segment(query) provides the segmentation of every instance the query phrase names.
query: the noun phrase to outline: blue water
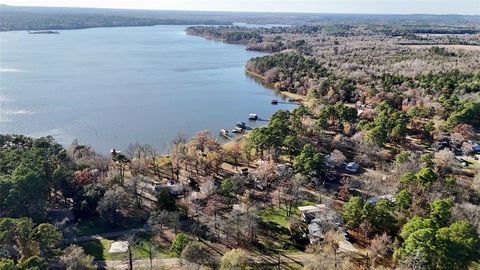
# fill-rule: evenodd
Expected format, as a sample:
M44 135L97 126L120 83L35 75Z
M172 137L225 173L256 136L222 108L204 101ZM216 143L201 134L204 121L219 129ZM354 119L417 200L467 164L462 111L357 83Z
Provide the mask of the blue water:
M53 135L61 144L68 145L76 138L81 143L90 145L103 152L111 148L125 149L131 143L151 144L164 151L178 132L190 136L201 130L209 130L216 135L221 128L232 129L236 121L246 121L249 113L256 113L263 118L267 118L277 109L291 109L292 105L271 106L270 101L276 94L245 75L244 66L248 59L263 54L244 50L243 46L225 44L185 34L185 26L156 26L148 27L103 28L63 31L57 35L38 34L32 35L25 32L1 32L0 38L0 133L15 133L33 136Z

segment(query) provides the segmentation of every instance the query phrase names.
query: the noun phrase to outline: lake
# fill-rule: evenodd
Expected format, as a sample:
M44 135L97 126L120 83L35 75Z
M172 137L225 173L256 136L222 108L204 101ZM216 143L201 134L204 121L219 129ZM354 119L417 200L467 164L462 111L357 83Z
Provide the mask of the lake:
M290 109L294 106L287 104L271 105L271 99L278 98L274 91L266 88L245 74L244 67L249 58L265 54L245 50L244 46L227 44L185 34L185 26L154 26L149 27L101 28L63 31L59 34L29 34L24 31L0 33L0 133L10 133L23 134L37 137L51 135L64 145L68 145L76 138L80 143L90 145L103 153L112 148L125 149L130 143L152 144L164 152L172 139L180 132L190 137L201 130L209 130L216 136L222 127L231 130L236 122L245 121L250 126L261 125L267 122L247 122L248 113L257 113L262 119L268 119L277 109Z

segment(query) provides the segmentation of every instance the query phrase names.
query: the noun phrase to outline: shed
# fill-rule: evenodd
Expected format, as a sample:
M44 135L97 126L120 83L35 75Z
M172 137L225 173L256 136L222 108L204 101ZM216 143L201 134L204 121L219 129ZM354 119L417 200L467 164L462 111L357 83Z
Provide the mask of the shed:
M128 242L126 241L116 241L112 243L109 249L109 253L112 254L124 253L128 251Z

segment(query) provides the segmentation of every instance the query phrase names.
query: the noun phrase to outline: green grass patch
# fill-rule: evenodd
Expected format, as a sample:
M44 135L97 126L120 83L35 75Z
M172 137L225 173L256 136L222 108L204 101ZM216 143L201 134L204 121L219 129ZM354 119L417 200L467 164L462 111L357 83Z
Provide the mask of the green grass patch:
M286 210L283 208L279 208L275 206L271 206L273 207L268 207L264 209L260 210L258 214L261 219L266 222L270 222L278 224L279 226L284 228L288 228L288 217L286 217Z
M304 246L299 241L299 236L303 233L300 231L294 231L292 236L288 227L288 222L290 218L300 219L299 212L297 207L293 207L291 216L287 217L285 208L276 206L270 206L259 211L258 216L260 217L263 230L269 234L274 233L276 237L260 236L259 240L265 247L282 252L298 252L303 250ZM299 202L299 205L306 205L302 202Z
M137 241L132 247L133 259L149 259L149 247L152 242L154 249L154 258L172 258L176 256L170 252L169 247L157 244L153 240L151 234L145 234L141 235ZM121 260L126 258L126 254L115 254L113 255L108 252L112 243L117 240L121 242L121 238L116 238L108 239L100 238L95 240L81 243L79 245L84 249L87 254L94 256L95 260Z
M96 239L96 240L85 242L80 243L79 245L84 249L86 253L92 256L97 260L102 261L108 260L112 260L118 256L119 255L112 256L108 251L110 247L110 246L113 241L106 239Z

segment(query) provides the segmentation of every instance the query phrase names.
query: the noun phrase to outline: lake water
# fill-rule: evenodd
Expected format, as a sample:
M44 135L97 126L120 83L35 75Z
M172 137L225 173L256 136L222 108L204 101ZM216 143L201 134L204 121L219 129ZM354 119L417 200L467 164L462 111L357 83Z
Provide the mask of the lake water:
M61 144L67 145L77 138L81 144L90 144L102 153L111 148L125 149L130 143L152 144L163 151L178 132L190 136L201 130L209 130L216 135L222 127L231 130L237 121L247 121L248 113L256 113L265 120L277 109L291 109L293 105L281 104L275 107L270 104L272 98L278 98L274 92L262 86L245 74L244 67L247 60L263 54L244 50L243 46L227 44L185 34L185 26L156 26L148 27L103 28L63 31L57 35L40 34L32 35L25 32L0 32L0 133L13 133L37 136L53 135Z

